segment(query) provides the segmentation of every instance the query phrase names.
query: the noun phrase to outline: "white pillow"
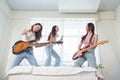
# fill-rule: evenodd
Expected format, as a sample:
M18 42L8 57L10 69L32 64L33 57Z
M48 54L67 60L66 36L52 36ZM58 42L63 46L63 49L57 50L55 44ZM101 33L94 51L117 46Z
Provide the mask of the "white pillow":
M6 75L3 77L7 77L7 76L15 74L15 75L18 74L30 74L32 71L32 66L15 66L15 67L8 71Z

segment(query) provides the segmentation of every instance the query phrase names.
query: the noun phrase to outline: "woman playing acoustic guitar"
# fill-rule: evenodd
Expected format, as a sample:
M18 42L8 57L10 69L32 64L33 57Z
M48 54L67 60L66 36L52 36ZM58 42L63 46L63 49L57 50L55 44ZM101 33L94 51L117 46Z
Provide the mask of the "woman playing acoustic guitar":
M28 30L25 29L22 33L23 37L23 41L29 41L34 40L34 42L38 41L38 39L39 41L42 36L41 32L42 34L42 25L39 23L35 23L37 24L32 25L32 27ZM33 65L37 66L38 65L36 60L33 54L33 49L34 48L31 47L27 48L27 50L23 51L16 55L16 58L12 67L14 67L20 64L20 63L24 58L28 60L31 65Z
M45 48L47 56L47 58L45 62L45 66L51 66L51 57L53 56L55 59L55 65L53 66L60 66L60 64L61 60L59 56L53 48L53 45L51 44L45 47ZM49 41L51 42L55 42L58 35L57 32L58 34L59 29L57 25L56 25L54 26L53 26L52 30L49 35L48 40ZM62 41L63 37L61 37L60 41Z
M77 56L78 57L74 64L75 67L81 67L82 64L87 60L90 67L92 67L97 68L95 54L94 55L94 50L95 50L98 39L97 33L96 35L94 32L95 28L93 23L88 23L86 27L86 31L87 31L86 35L83 36L78 47L78 49L77 54L74 56L74 60ZM82 45L85 46L82 48L85 48L89 46L90 47L91 47L88 51L84 53L84 55L81 54L83 54L80 50Z

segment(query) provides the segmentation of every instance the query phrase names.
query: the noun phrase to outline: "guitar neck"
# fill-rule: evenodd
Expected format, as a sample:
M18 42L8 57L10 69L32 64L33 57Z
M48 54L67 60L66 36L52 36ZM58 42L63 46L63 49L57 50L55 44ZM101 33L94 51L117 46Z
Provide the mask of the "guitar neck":
M51 43L55 44L62 44L64 42L62 41L56 41Z
M35 43L35 47L40 47L45 46L51 43L54 44L62 44L64 42L60 41L54 41L56 42L51 42L39 43Z
M84 52L85 52L90 49L92 48L90 46L86 48L84 48L81 50L79 51ZM100 45L98 42L96 45L95 43L95 46Z
M83 48L83 49L79 51L84 52L85 52L91 48L92 47L86 47L88 48Z
M42 47L47 45L51 43L50 42L46 42L44 43L35 43L35 47Z

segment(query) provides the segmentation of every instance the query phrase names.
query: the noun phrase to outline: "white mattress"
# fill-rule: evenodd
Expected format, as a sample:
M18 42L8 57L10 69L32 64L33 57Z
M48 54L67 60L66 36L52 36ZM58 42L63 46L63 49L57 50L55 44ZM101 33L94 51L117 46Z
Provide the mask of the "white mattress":
M68 80L66 79L71 80L97 80L97 78L96 74L97 70L93 68L89 67L84 68L74 67L38 67L28 66L30 67L26 66L18 66L14 68L9 71L9 72L4 76L8 78L8 80Z
M43 76L29 75L21 75L23 74L19 75L13 75L9 76L8 80L97 80L97 77L95 77L95 73L87 73L89 74L86 74L82 75L84 74L80 75L76 75L62 76Z

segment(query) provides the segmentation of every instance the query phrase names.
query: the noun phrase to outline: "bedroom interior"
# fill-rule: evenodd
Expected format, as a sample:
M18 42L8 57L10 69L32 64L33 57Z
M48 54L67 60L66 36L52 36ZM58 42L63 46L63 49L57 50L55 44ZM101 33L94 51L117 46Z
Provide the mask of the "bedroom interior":
M109 40L109 43L106 44L101 46L98 46L95 53L96 53L97 65L102 64L103 68L102 70L103 80L119 80L120 78L119 74L120 74L119 68L120 64L120 49L119 51L120 45L120 38L119 34L120 26L120 1L118 0L83 0L31 0L0 0L0 35L1 39L0 40L1 44L0 53L0 80L22 80L20 79L27 80L25 79L34 80L62 80L70 79L81 80L97 80L95 76L94 77L96 70L93 68L89 68L85 66L88 66L87 62L84 64L83 69L89 73L85 72L76 75L74 74L79 73L84 70L79 69L81 68L75 68L71 67L75 61L71 59L73 55L83 34L85 34L85 29L87 22L91 22L95 24L96 32L99 36L99 41L105 40ZM47 41L47 37L53 25L58 25L60 29L59 33L60 35L64 35L63 44L61 45L55 45L55 49L59 54L62 58L61 67L52 67L52 66L47 68L43 66L46 57L44 47L38 48L34 48L34 54L39 66L40 67L30 66L30 65L26 60L22 61L21 65L27 65L25 66L19 66L13 70L10 71L11 66L15 57L12 52L12 47L14 43L22 38L21 33L21 32L24 28L28 28L32 24L36 23L39 22L43 25L43 36L41 40L41 42L43 42ZM9 79L4 78L6 74L10 74L21 73L22 70L24 75L15 75L9 77ZM53 76L55 75L58 77L50 77ZM66 73L64 73L64 70L66 70ZM41 75L46 74L43 76L39 76ZM27 75L30 73L32 75ZM51 63L54 63L54 59L53 62ZM60 73L55 73L58 72ZM33 75L35 76L30 76Z

